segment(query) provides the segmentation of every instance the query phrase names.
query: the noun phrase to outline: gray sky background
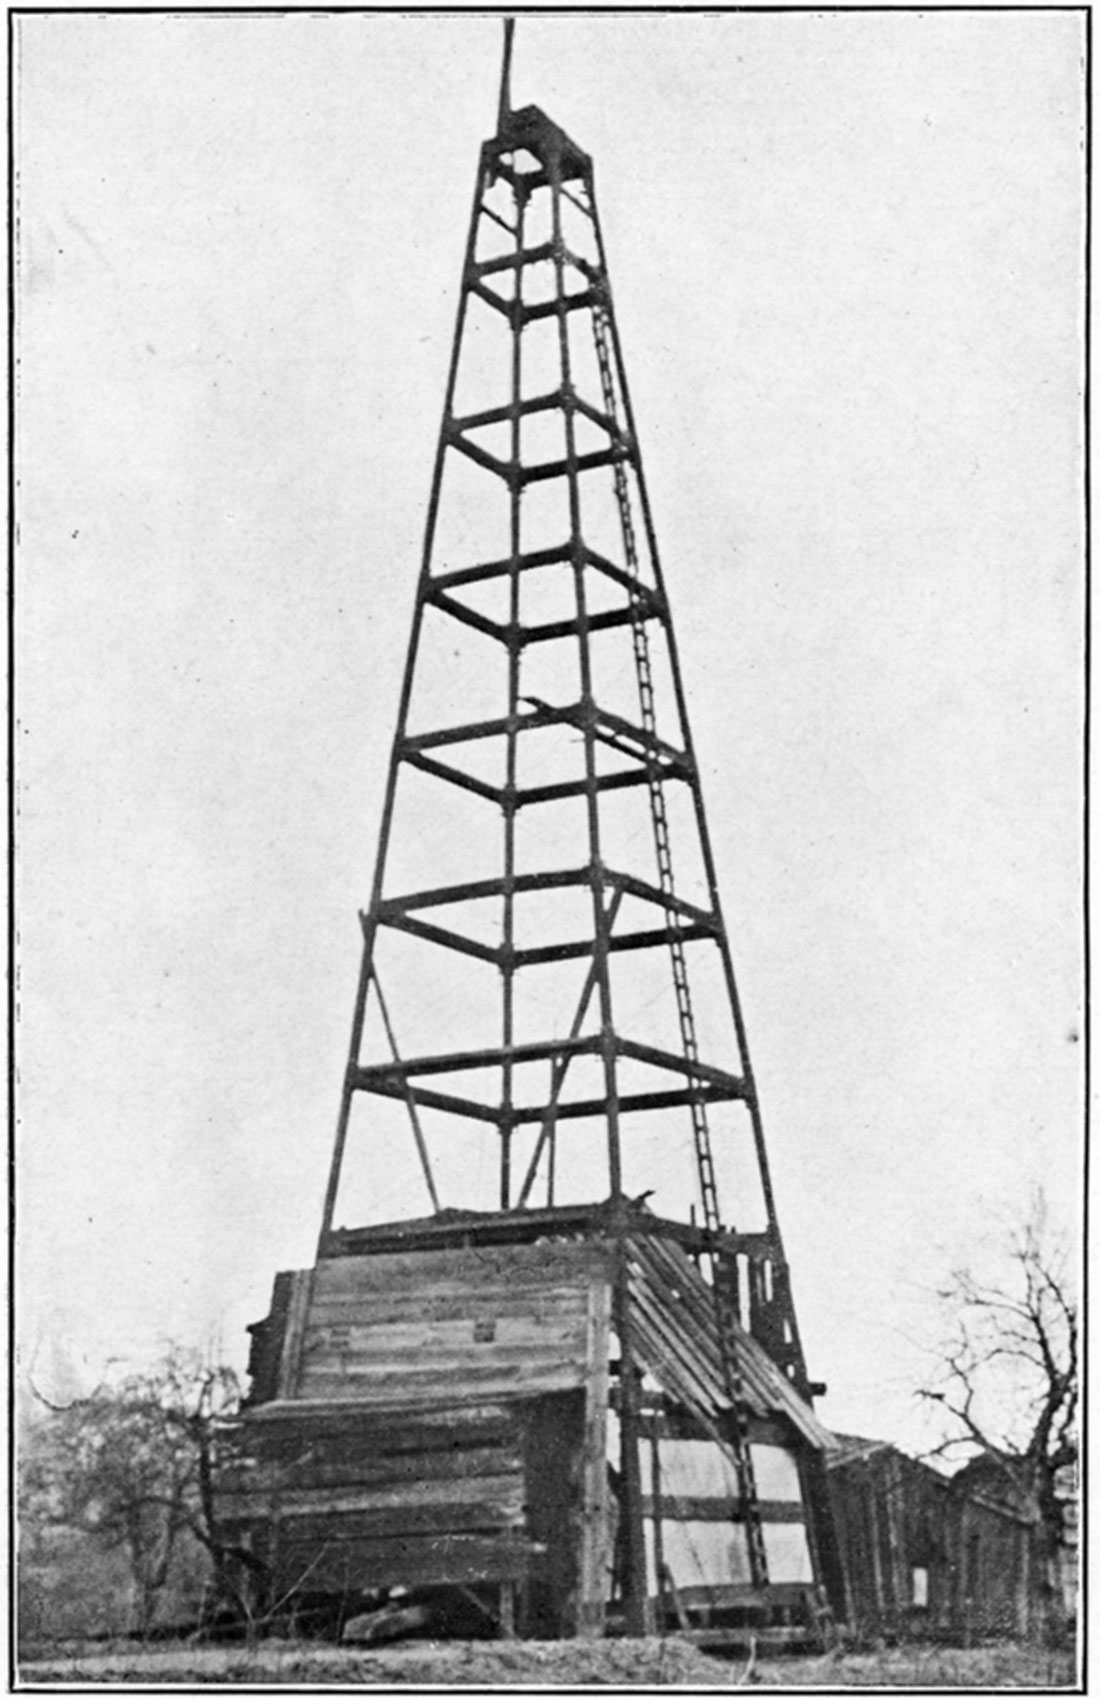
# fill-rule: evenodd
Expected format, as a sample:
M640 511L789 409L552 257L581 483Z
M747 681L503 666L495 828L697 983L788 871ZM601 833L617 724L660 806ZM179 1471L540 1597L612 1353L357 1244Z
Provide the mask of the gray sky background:
M1072 1221L1081 1182L1082 303L1083 20L1063 12L524 17L517 28L514 103L538 102L594 156L612 277L805 1345L834 1426L911 1439L918 1285L933 1282L995 1211L1022 1206L1037 1182ZM173 1335L243 1360L246 1323L265 1314L274 1271L311 1262L336 1117L369 886L479 144L494 128L501 24L476 16L84 16L19 20L17 92L20 531L17 574L19 1279L24 1350L56 1376L55 1341L81 1374Z

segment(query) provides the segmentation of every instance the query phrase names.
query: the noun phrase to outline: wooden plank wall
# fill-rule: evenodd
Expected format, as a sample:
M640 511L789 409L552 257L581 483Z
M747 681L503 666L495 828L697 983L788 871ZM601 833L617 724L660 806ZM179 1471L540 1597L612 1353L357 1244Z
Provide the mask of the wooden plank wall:
M588 1360L588 1289L591 1260L583 1246L554 1244L327 1259L317 1264L292 1362L287 1360L282 1396L371 1406L534 1396L584 1386ZM288 1326L286 1359L292 1345Z
M847 1620L858 1633L1027 1635L1033 1613L1033 1532L1015 1516L950 1483L927 1466L885 1445L830 1467L829 1479L848 1597ZM926 1573L926 1604L918 1603L915 1572Z
M409 1413L304 1411L297 1415L284 1403L277 1413L250 1424L251 1462L227 1482L219 1502L225 1528L263 1533L277 1592L412 1585L422 1582L504 1580L524 1574L533 1554L525 1531L522 1415L516 1407L490 1405Z
M966 1635L1027 1636L1033 1619L1041 1621L1041 1602L1032 1595L1043 1578L1034 1527L978 1498L959 1493L948 1495L947 1534L954 1583L954 1619Z
M251 1338L248 1365L250 1384L249 1402L259 1404L278 1397L281 1384L281 1365L288 1310L295 1285L303 1278L304 1272L292 1271L276 1274L268 1317L248 1327Z
M277 1594L423 1584L532 1582L527 1596L553 1631L601 1632L606 1592L606 1442L608 1291L605 1253L587 1244L549 1242L534 1245L333 1258L278 1281L278 1309L263 1340L264 1398L254 1399L248 1417L248 1460L221 1495L221 1518L268 1561Z
M541 1638L578 1632L579 1605L585 1415L585 1395L580 1391L549 1396L526 1405L524 1429L524 1469L528 1532L546 1553L533 1565L529 1588L523 1603L523 1633Z
M526 1581L525 1610L541 1632L600 1635L605 1625L612 1559L608 1434L611 1257L606 1244L550 1240L529 1244L331 1257L281 1283L279 1314L263 1344L267 1386L278 1350L275 1396L254 1403L248 1418L253 1461L224 1502L223 1516L273 1554L278 1589ZM631 1245L631 1288L644 1364L672 1396L700 1409L663 1433L663 1482L646 1472L644 1514L651 1531L660 1494L667 1557L681 1586L743 1584L733 1469L714 1432L727 1419L709 1291L677 1246ZM824 1431L748 1337L741 1344L757 1408L754 1439L769 1556L778 1581L802 1587L812 1576L797 1456Z

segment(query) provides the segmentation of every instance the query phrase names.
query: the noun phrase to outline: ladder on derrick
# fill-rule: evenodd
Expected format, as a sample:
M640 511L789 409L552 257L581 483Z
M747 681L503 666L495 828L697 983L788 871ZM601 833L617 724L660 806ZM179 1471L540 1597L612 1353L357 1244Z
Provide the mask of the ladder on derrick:
M711 1139L705 1102L697 1088L699 1076L693 1068L690 1107L705 1234L711 1268L711 1285L723 1384L733 1418L733 1453L740 1511L746 1533L751 1581L757 1589L768 1586L768 1565L750 1444L748 1417L735 1336L735 1301L727 1269L717 1250L721 1224ZM645 767L661 894L665 902L668 939L683 1055L690 1066L699 1063L699 1051L680 918L676 902L668 818L662 775L656 756L656 714L645 605L640 588L638 552L624 456L616 456L613 473L629 579L632 638L643 727L646 735ZM621 439L610 346L611 326L607 278L594 293L593 324L605 413L615 435Z

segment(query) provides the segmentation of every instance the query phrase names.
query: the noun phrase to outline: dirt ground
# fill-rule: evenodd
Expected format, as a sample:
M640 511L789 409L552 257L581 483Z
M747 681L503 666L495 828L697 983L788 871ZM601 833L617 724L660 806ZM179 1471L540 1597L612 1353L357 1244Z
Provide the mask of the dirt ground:
M385 1688L400 1686L589 1688L595 1686L632 1687L728 1688L747 1684L771 1689L869 1687L957 1688L962 1687L1075 1687L1073 1655L1010 1645L964 1649L909 1647L866 1653L835 1652L821 1657L757 1660L750 1666L746 1655L718 1658L671 1637L593 1642L411 1642L385 1649L363 1650L268 1640L251 1649L185 1645L59 1654L29 1660L20 1667L20 1687L63 1684L84 1688L92 1684L260 1686L352 1685Z

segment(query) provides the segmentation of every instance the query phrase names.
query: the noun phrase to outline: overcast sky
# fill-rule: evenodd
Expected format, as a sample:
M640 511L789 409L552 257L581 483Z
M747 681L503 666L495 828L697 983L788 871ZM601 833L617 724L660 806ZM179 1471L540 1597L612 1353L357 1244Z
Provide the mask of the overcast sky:
M609 261L810 1372L831 1385L821 1415L838 1427L910 1438L914 1285L933 1282L993 1211L1023 1206L1036 1183L1073 1219L1082 1169L1082 16L1054 11L523 17L517 29L513 100L538 102L594 156ZM479 144L494 128L501 24L479 16L93 16L25 16L17 22L19 556L17 570L20 1281L25 1349L48 1367L56 1339L87 1372L171 1334L243 1360L245 1324L265 1314L274 1272L312 1261L335 1122L375 845Z

